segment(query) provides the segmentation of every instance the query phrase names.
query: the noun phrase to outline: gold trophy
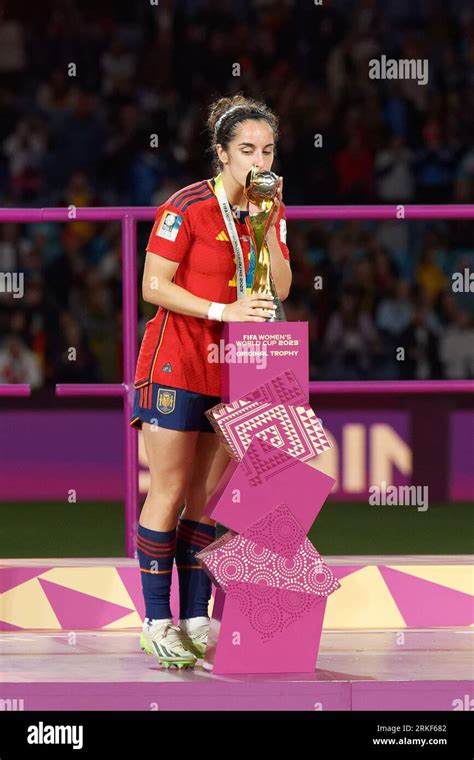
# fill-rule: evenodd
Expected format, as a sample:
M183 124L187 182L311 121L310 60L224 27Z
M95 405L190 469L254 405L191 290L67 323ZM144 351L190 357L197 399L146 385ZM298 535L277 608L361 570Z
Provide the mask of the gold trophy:
M251 293L270 293L273 297L277 307L267 321L286 321L286 319L281 301L278 297L271 275L270 266L270 255L265 239L275 204L274 200L278 189L279 177L271 171L260 171L254 165L247 174L244 191L246 198L259 209L257 213L246 216L245 221L253 244L255 255L255 270L251 289Z

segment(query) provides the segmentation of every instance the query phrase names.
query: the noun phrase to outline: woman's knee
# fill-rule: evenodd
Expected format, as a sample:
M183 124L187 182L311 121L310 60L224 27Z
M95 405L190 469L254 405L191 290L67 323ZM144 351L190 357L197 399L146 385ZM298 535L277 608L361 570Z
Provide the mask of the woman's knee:
M176 491L171 488L169 490L165 488L158 488L154 489L150 488L146 498L146 503L148 504L149 508L168 513L173 512L178 512L185 500L185 493L184 489Z
M163 494L153 494L149 492L143 505L140 515L140 524L153 530L160 531L170 531L176 528L181 510L183 505L183 499L172 498Z
M214 492L207 484L194 481L194 482L189 485L185 493L185 500L186 508L189 512L193 511L203 511Z

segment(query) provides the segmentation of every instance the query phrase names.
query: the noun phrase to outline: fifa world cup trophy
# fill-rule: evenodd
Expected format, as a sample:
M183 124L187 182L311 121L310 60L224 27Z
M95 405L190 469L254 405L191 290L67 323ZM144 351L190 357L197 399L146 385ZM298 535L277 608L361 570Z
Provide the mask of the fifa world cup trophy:
M281 301L278 297L271 275L269 251L265 239L275 204L274 200L278 189L279 177L272 171L259 171L257 167L253 166L247 175L244 192L249 202L258 208L257 213L247 215L245 220L253 245L255 253L255 270L251 289L251 293L270 293L274 298L276 306L275 313L266 321L286 321L285 315Z

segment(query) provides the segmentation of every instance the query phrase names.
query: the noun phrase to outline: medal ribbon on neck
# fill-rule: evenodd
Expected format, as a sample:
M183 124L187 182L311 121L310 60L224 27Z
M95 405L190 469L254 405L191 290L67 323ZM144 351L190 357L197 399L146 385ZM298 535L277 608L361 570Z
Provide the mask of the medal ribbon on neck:
M244 259L241 243L236 229L231 207L226 194L222 179L222 175L220 174L216 177L214 186L215 192L234 252L236 263L237 296L239 300L247 295L246 278Z

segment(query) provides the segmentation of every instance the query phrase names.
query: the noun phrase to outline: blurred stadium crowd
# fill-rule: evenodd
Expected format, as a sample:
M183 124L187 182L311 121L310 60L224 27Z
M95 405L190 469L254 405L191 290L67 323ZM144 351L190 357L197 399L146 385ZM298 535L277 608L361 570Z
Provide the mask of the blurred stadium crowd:
M474 14L469 2L346 0L325 0L322 7L298 0L197 0L151 3L51 1L36 5L0 4L0 206L33 207L75 205L158 205L181 186L211 176L205 121L207 103L214 97L239 91L264 100L279 114L281 131L275 170L284 176L285 204L474 203ZM474 270L473 222L396 222L374 223L290 223L288 240L293 270L293 291L284 304L287 318L310 322L310 379L474 378L473 297L469 292L453 293L452 273ZM121 380L121 242L119 225L71 222L66 225L0 224L0 272L24 272L26 292L21 300L0 291L0 382L26 382L37 388L57 382L112 382ZM425 87L408 80L369 80L368 60L382 56L429 60L429 82ZM139 225L139 270L150 225ZM140 331L155 308L140 303ZM396 347L405 347L405 361L396 361ZM69 361L68 348L77 347L77 361ZM323 147L315 147L314 136L323 135ZM149 145L152 134L158 135L158 148ZM232 75L235 62L240 64L239 76Z

